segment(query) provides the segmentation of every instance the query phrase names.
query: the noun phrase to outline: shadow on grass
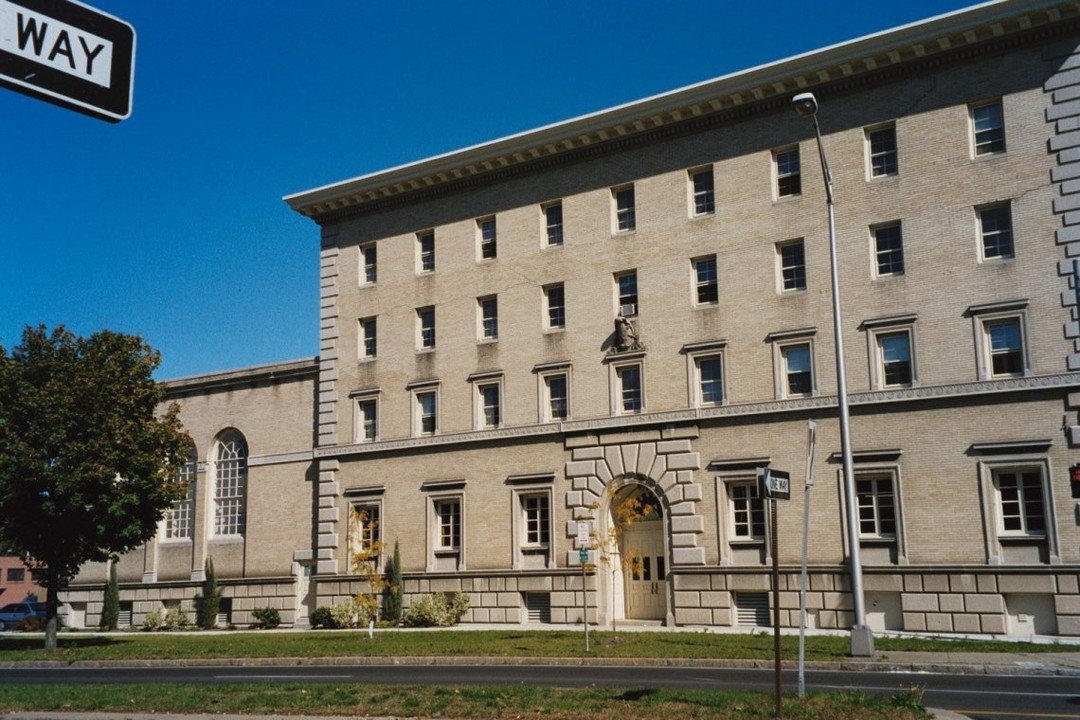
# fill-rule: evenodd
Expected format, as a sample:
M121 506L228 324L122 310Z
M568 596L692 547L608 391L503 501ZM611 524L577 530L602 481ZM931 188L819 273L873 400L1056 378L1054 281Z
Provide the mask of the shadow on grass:
M642 699L656 694L656 689L637 689L633 690L629 690L615 697L619 700L630 702L634 702L641 701Z

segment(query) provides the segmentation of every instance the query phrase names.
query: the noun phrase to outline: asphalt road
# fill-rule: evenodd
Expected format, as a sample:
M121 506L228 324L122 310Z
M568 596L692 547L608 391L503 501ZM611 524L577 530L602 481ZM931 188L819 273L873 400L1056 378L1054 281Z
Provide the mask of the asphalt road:
M370 665L307 664L303 665L215 666L179 666L132 668L11 668L0 671L0 683L146 683L151 682L230 683L292 682L303 683L431 684L448 685L483 684L527 684L564 687L600 686L633 689L665 688L704 689L749 689L772 693L775 681L771 669L565 665L426 665L404 664ZM924 689L923 701L926 706L953 710L979 720L1013 720L1017 718L1080 719L1080 677L1045 675L978 675L894 672L814 671L805 674L808 691L861 691L890 694L917 686ZM795 693L797 680L794 671L783 673L784 692Z

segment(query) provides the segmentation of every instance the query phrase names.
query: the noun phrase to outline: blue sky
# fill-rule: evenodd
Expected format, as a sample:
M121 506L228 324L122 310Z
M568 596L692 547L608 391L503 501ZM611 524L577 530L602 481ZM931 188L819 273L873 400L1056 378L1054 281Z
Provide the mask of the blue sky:
M112 125L0 88L0 124L4 137L0 168L0 346L18 345L24 325L64 325L80 335L108 329L140 335L163 354L159 380L318 354L318 227L287 208L283 196L566 119L969 6L964 0L817 0L641 2L534 0L452 2L329 0L85 0L90 5L133 24L137 39L132 117Z

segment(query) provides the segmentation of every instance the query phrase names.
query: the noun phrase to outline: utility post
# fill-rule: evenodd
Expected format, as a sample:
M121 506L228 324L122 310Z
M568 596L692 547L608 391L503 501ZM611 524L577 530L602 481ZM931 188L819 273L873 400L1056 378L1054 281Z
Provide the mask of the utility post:
M774 646L775 706L775 717L779 719L782 715L781 641L780 632L779 553L778 538L777 499L790 500L790 476L788 472L762 467L757 470L760 496L770 501L771 521L770 531L772 563L772 590Z

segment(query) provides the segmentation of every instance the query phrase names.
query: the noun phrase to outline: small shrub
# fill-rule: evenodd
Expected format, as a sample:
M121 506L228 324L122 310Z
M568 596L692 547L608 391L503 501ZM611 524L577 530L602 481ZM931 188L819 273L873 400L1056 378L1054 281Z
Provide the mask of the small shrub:
M354 599L348 599L333 605L330 611L337 628L351 628L359 626L359 609Z
M195 597L197 623L202 629L213 630L216 625L222 598L222 593L217 581L212 560L208 558L204 566L205 577L202 587L202 594Z
M326 607L317 607L310 615L309 621L312 628L315 629L321 628L326 629L336 629L340 627L337 623L333 616L331 609Z
M387 570L387 584L384 592L382 614L384 620L393 625L399 624L402 618L403 596L403 579L398 541L395 540L392 559Z
M178 607L170 607L166 612L164 616L162 629L172 631L181 630L191 625L190 619L187 613Z
M148 631L157 631L165 629L165 617L163 612L158 608L147 613L144 618L142 625L142 629Z
M119 604L120 600L117 573L117 564L116 560L109 560L109 574L105 592L103 609L101 615L100 626L102 630L117 630L120 610Z
M29 615L18 621L14 627L14 630L24 632L39 632L43 630L45 623L41 618L33 615ZM60 629L60 622L58 617L58 629Z
M275 608L269 607L255 608L252 613L256 621L253 625L253 627L264 629L272 629L277 628L280 624L281 620L279 611Z
M423 596L413 602L405 613L404 622L406 626L421 627L445 627L453 625L459 622L469 608L470 603L468 594L458 592L450 594L432 594Z

